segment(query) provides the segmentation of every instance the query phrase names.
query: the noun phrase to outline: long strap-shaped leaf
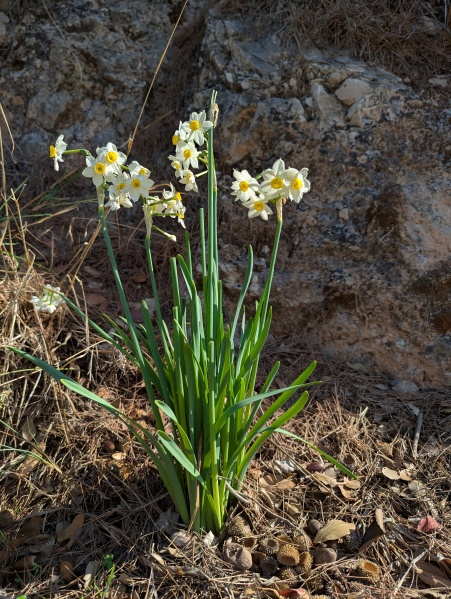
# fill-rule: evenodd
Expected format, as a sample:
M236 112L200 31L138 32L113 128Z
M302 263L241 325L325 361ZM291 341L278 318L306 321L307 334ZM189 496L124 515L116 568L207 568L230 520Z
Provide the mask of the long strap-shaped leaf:
M156 437L107 401L84 387L63 373L39 358L16 348L10 347L10 350L31 361L51 376L70 390L75 392L93 401L107 410L127 426L132 433L137 437L140 443L146 450L159 472L167 489L177 508L183 521L187 524L189 523L189 514L184 497L183 487L181 485L180 473L175 469L172 459L169 459L162 446ZM141 435L143 435L150 439L157 452L152 451L149 446L146 446Z

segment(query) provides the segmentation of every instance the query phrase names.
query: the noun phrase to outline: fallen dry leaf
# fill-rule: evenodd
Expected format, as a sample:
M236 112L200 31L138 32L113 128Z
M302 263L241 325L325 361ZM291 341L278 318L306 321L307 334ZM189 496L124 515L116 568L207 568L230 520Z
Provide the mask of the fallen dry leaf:
M32 456L29 456L15 468L15 472L11 474L17 474L23 476L27 475L37 466L43 461ZM34 445L33 453L37 454L41 451L44 452L47 444L43 442L36 445Z
M355 525L351 523L346 522L339 520L329 520L325 525L316 535L314 541L315 544L325 542L331 540L337 540L343 537L348 535L351 531L355 530Z
M328 474L317 472L316 472L312 474L312 475L315 480L324 485L332 487L336 485L337 483L336 479L327 475Z
M440 523L436 520L430 516L426 515L426 516L422 518L417 527L417 530L424 533L440 529L441 527Z
M266 588L262 588L259 586L250 586L245 589L240 596L245 597L248 599L280 599L281 596L277 590L273 589Z
M427 490L425 485L421 481L415 480L410 482L408 486L413 495L417 497L423 497L427 494Z
M295 517L299 516L302 512L302 506L301 504L297 504L285 502L284 505L286 511L290 516Z
M275 486L284 479L283 475L277 474L267 474L265 475L259 479L260 486L263 487L268 487Z
M32 569L35 564L36 556L34 555L29 555L18 559L12 566L14 570L28 570Z
M30 541L39 537L41 533L41 529L43 524L43 519L39 516L34 516L29 519L19 530L16 538L12 539L9 544L0 551L0 564L5 563L14 551L25 542Z
M21 432L22 436L25 440L29 442L33 440L33 438L35 438L37 432L36 427L32 419L27 418L25 425L23 427L20 432Z
M260 495L264 500L267 505L272 509L273 509L277 508L280 504L280 503L274 494L261 487L259 495L260 493Z
M284 490L293 489L297 486L295 481L291 478L284 478L284 480L280 482L276 487L280 490Z
M63 530L63 531L59 533L57 538L58 542L69 540L68 547L72 545L78 535L80 534L84 524L84 513L78 513L75 517L70 525Z
M384 517L383 512L379 507L375 511L375 517L373 521L366 531L362 539L362 543L359 549L359 553L361 553L365 550L374 542L381 536L385 533Z
M341 484L343 484L348 488L354 490L359 490L361 486L361 482L357 480L347 479Z
M100 277L102 273L98 270L88 265L85 265L83 268L84 272L95 278L96 277Z
M338 483L337 486L339 488L340 492L345 499L350 500L354 500L355 502L356 498L354 492L350 489L349 489L342 483Z
M130 277L132 281L138 283L142 283L146 282L147 278L147 277L146 273L142 271L138 271Z
M383 467L385 468L382 468L382 474L387 478L391 480L398 480L401 478L398 472L394 470L387 467Z
M85 295L86 302L88 306L98 306L100 307L105 306L105 308L108 304L108 303L107 299L102 295L97 293L89 293Z
M408 482L411 481L414 475L414 471L411 469L404 469L399 472L399 477L400 479Z
M422 561L418 561L416 565L417 567L417 573L420 580L429 586L436 587L451 588L451 579L446 576L442 570L436 566L427 562Z
M303 588L299 588L297 589L285 589L281 591L280 590L280 595L289 599L308 599L310 596L309 592L305 589Z

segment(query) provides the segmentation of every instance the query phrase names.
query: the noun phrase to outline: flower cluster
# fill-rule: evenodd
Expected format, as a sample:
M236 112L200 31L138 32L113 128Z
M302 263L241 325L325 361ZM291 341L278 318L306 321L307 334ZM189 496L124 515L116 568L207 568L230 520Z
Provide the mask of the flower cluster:
M156 184L150 177L150 170L135 161L126 166L127 156L109 141L106 146L97 148L95 157L85 150L66 150L67 146L61 134L54 145L50 146L50 156L54 161L54 169L59 171L59 162L63 161L62 155L66 153L83 153L86 157L86 168L82 171L83 176L90 178L97 189L102 191L101 198L106 190L108 194L108 201L105 205L113 211L123 208L130 208L141 199L148 237L153 226L154 215L177 218L179 223L184 226L183 220L186 209L182 202L182 196L171 183L168 189L163 189L160 196L149 195ZM198 113L192 113L189 120L181 124L172 139L176 152L169 156L177 178L181 184L185 186L185 192L198 191L196 177L191 169L199 169L199 160L206 164L206 151L197 149L204 144L207 132L214 124L207 120L205 111Z
M196 176L191 169L199 169L199 160L206 165L206 150L199 151L196 145L200 147L204 144L206 136L206 132L213 127L213 123L206 119L206 113L203 111L199 113L192 113L189 120L180 124L172 137L172 142L175 147L175 153L168 156L176 176L185 187L186 191L198 191L196 180Z
M33 296L30 301L36 306L36 310L50 313L50 314L54 313L59 305L63 302L63 298L61 296L58 292L60 292L60 287L54 288L50 286L45 286L42 290L40 296Z
M235 181L232 185L232 193L236 201L240 200L247 209L249 218L260 216L266 221L273 212L269 204L274 204L279 200L285 200L290 199L298 204L304 194L310 190L310 183L307 179L308 169L304 168L300 170L286 167L283 159L277 159L271 168L266 170L254 179L247 170L234 170ZM263 179L259 183L257 179Z

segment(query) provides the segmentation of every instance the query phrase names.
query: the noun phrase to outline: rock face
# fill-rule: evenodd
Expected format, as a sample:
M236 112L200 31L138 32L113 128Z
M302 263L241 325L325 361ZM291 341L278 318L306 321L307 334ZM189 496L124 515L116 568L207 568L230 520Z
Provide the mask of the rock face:
M3 48L2 87L8 120L17 137L18 154L31 163L42 153L42 146L46 146L61 133L74 145L81 143L95 147L107 138L126 141L135 124L139 107L172 28L168 15L169 8L165 2L152 1L152 11L147 4L139 0L125 0L112 3L100 0L80 0L72 3L56 2L47 11L45 3L11 3L9 12L0 13L0 44Z
M284 49L277 32L256 29L250 19L231 18L199 1L193 5L203 8L200 53L191 74L185 110L206 108L212 88L219 91L218 159L223 183L221 203L222 267L225 292L232 305L238 295L246 263L245 246L252 240L256 256L256 270L251 286L251 296L256 297L264 285L275 223L247 221L231 197L227 188L233 168L246 168L257 174L281 156L291 167L308 167L312 189L297 206L291 203L284 208L284 228L272 301L275 309L273 333L289 333L302 345L389 374L400 381L399 389L451 385L451 140L450 77L435 77L427 94L420 94L394 74L345 56L313 50L296 52ZM0 7L0 45L9 50L2 72L3 100L20 155L30 162L47 151L47 144L62 132L71 143L94 146L110 140L126 140L135 123L148 84L172 29L170 2L152 2L152 10L141 0L118 2L83 0L75 3L52 3L52 20L41 2L20 15Z
M273 295L276 326L292 332L301 341L365 366L376 368L412 385L399 385L411 392L415 385L451 385L451 220L451 138L449 124L451 112L446 104L420 97L397 76L348 57L307 51L301 56L282 51L276 37L261 36L240 20L222 20L211 10L202 53L201 86L206 92L195 99L204 105L209 88L219 89L221 98L220 157L229 168L251 168L255 175L281 156L290 166L309 168L312 191L304 197L299 206L287 205L284 210L285 231ZM224 266L225 279L234 273L226 288L237 291L244 265L243 238L243 226L238 208L229 201L224 204L224 223L230 232L224 252L237 267ZM252 239L262 239L253 287L257 293L262 287L269 255L264 245L271 245L265 222L251 223Z

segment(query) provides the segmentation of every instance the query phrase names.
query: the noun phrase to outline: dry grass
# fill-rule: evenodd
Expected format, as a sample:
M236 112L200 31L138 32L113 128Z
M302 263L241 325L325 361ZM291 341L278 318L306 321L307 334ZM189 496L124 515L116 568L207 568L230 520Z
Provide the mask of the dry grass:
M282 33L287 45L295 43L300 50L311 48L342 50L371 63L381 66L403 77L409 77L415 84L436 74L448 74L451 54L451 9L449 0L358 0L304 0L300 1L282 0L278 2L271 0L227 0L220 5L225 14L252 14L254 21L264 27L271 25Z

